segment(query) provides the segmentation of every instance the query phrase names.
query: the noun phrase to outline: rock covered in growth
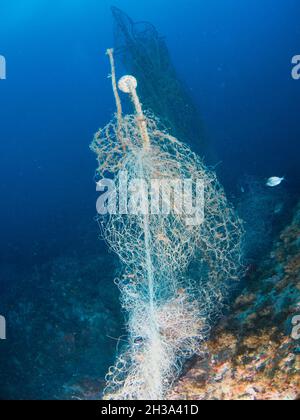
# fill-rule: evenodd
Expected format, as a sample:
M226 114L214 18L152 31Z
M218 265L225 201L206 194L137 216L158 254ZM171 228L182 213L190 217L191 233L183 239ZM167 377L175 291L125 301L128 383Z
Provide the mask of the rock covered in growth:
M170 399L219 400L293 400L298 398L300 393L300 340L296 341L291 337L293 316L300 314L300 203L298 204L293 221L281 234L270 255L256 272L249 275L247 287L236 300L230 315L221 323L208 343L208 357L204 360L196 360L194 364L181 380L177 384L170 395Z

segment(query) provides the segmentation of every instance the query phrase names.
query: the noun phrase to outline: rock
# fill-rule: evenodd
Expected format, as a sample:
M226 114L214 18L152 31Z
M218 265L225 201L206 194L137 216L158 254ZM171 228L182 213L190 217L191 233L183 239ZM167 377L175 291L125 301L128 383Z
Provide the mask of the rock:
M300 202L296 209L292 223L283 230L270 255L262 263L255 272L251 272L251 278L243 293L236 300L232 306L232 311L224 321L216 328L207 344L208 352L207 366L204 376L198 365L180 379L170 394L176 399L219 400L292 400L299 398L300 380L300 342L294 341L291 337L291 320L294 315L300 314Z

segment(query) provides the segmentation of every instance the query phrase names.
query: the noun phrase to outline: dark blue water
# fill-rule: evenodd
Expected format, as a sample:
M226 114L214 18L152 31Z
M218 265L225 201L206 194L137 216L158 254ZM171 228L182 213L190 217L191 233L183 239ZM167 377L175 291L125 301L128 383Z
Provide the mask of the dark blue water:
M88 279L95 287L105 276L110 282L114 268L106 268L106 261L110 261L103 244L97 240L98 229L94 222L96 194L94 182L95 158L88 148L94 132L108 121L115 109L110 82L107 78L109 67L105 50L113 45L112 19L109 0L72 0L57 1L35 0L0 0L0 52L7 60L7 80L0 80L0 184L1 198L0 275L1 295L0 314L6 308L4 295L12 286L26 301L37 301L37 290L27 290L37 283L47 288L54 272L46 269L51 262L68 257L81 262L78 277L90 256L104 256L99 268L89 272ZM208 1L190 0L116 0L113 4L124 10L135 20L147 20L154 24L160 33L165 35L177 71L187 85L201 112L207 138L214 152L214 157L210 164L218 164L218 173L229 194L237 196L240 184L246 175L257 177L263 181L273 175L286 177L285 191L296 199L300 184L299 156L300 152L300 81L291 79L292 57L300 53L299 0L242 0L212 0ZM22 397L22 391L14 388L6 392L8 396ZM35 270L42 272L34 284L32 277ZM48 389L44 397L56 396ZM33 388L27 395L38 397ZM10 310L14 307L12 294ZM74 340L66 335L66 342Z

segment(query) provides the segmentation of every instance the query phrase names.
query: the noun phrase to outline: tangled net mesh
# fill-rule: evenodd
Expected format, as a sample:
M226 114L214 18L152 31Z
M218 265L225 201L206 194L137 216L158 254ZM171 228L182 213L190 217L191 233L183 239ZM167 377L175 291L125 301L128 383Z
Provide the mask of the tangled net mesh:
M240 267L240 241L242 233L242 225L226 198L224 191L213 172L206 168L201 159L187 146L161 128L158 119L149 113L143 114L143 123L147 130L149 147L145 147L140 118L137 114L123 116L119 113L107 126L96 134L91 148L97 155L99 165L97 171L99 178L113 176L115 183L121 187L125 172L128 185L133 185L138 180L161 180L166 187L175 179L201 180L204 186L204 195L200 204L204 210L204 222L198 225L187 224L192 203L188 197L183 205L173 202L169 212L154 214L149 211L139 211L135 205L127 214L107 214L98 218L101 232L108 245L120 258L124 267L123 275L116 281L121 293L121 303L127 314L128 343L118 356L115 365L109 369L104 398L122 400L156 400L163 399L178 375L185 360L195 354L204 351L203 343L209 332L212 318L221 309L229 283L238 279ZM150 190L139 188L139 201L145 205L151 201ZM166 196L160 191L161 204ZM117 209L120 204L120 198L116 197Z
M194 101L190 94L189 90L178 76L170 55L165 38L159 34L156 28L150 22L135 22L125 13L117 7L112 7L114 22L115 53L130 74L134 74L139 82L139 95L146 109L151 109L162 121L170 133L175 134L185 141L193 142L203 150L205 146L202 120Z

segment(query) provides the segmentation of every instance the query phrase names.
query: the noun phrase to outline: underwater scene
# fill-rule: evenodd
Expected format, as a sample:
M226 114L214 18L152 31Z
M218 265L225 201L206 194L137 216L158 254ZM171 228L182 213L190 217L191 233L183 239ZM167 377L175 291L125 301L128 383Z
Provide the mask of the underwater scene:
M128 414L118 410L116 401L298 400L300 396L300 5L299 0L56 0L0 0L0 220L0 400L89 400L110 402L104 414Z

